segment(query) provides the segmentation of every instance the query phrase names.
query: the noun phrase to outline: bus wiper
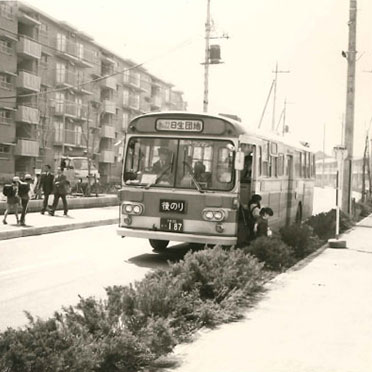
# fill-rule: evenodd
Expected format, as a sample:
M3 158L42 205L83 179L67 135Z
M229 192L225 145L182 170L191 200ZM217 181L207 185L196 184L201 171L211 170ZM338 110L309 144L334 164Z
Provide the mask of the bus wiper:
M198 182L195 178L192 171L192 167L188 162L184 161L183 160L183 164L187 165L190 171L190 175L193 182L196 188L200 193L204 193L205 192L202 188Z

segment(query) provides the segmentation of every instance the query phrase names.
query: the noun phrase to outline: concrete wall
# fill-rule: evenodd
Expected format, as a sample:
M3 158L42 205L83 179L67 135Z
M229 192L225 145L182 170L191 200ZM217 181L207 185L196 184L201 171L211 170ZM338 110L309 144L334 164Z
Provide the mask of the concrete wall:
M87 209L92 208L112 206L119 205L119 201L116 195L103 195L96 197L68 197L67 201L69 209ZM28 207L28 212L37 212L41 211L42 207L43 200L30 200ZM0 214L4 214L6 207L6 201L0 201ZM63 205L61 199L58 205L57 210L63 210ZM50 206L53 202L53 195L49 199L48 203Z

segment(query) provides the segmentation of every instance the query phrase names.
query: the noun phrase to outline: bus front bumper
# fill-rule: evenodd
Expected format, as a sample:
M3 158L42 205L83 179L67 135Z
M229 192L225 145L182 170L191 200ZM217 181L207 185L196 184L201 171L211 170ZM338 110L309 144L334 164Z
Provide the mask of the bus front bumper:
M132 237L158 240L177 241L189 243L213 244L230 245L237 245L237 238L234 236L222 236L212 235L214 236L199 235L187 233L171 233L163 231L140 230L136 229L131 229L123 227L118 227L117 230L118 235L125 237Z

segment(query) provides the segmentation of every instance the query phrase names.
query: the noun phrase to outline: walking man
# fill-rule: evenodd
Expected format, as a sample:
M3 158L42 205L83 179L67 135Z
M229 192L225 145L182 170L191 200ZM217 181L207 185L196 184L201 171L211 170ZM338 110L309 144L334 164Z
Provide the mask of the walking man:
M41 174L39 189L40 187L43 191L44 195L43 206L40 214L44 214L47 209L49 196L53 191L53 185L54 175L50 173L51 168L50 165L45 165L45 173Z
M48 213L53 216L54 216L54 214L58 204L59 198L61 198L63 203L64 215L67 215L68 211L68 207L66 197L67 193L68 183L66 176L65 176L62 171L60 167L59 169L58 167L57 174L54 178L53 187L54 197L54 201L52 206L52 210Z
M30 174L26 174L24 178L24 182L19 182L18 193L19 198L20 197L21 201L21 205L22 209L20 221L21 226L26 226L25 222L25 218L27 211L28 204L30 199L31 184L33 180Z

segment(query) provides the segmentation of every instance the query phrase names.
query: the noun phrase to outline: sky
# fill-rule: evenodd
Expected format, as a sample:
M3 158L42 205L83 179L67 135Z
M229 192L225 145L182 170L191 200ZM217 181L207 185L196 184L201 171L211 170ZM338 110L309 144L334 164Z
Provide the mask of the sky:
M346 105L346 81L347 63L340 53L348 50L348 32L349 0L211 0L212 36L218 37L227 34L229 39L212 39L211 44L220 44L222 64L209 66L209 112L234 114L240 116L246 128L256 128L259 123L274 76L273 72L277 62L279 70L288 72L278 74L275 111L276 125L286 103L286 122L292 134L308 142L316 149L322 149L324 128L326 151L331 154L332 147L341 143L342 123ZM207 0L27 0L28 4L32 5L58 20L62 20L93 37L95 41L121 56L143 64L148 71L174 84L176 88L184 92L184 98L188 103L188 110L201 112L203 108L204 66L205 27ZM372 117L372 72L372 40L372 2L368 0L358 0L357 31L357 52L354 145L354 156L360 156L363 151L365 135ZM262 128L270 130L274 111L272 93L262 121Z

